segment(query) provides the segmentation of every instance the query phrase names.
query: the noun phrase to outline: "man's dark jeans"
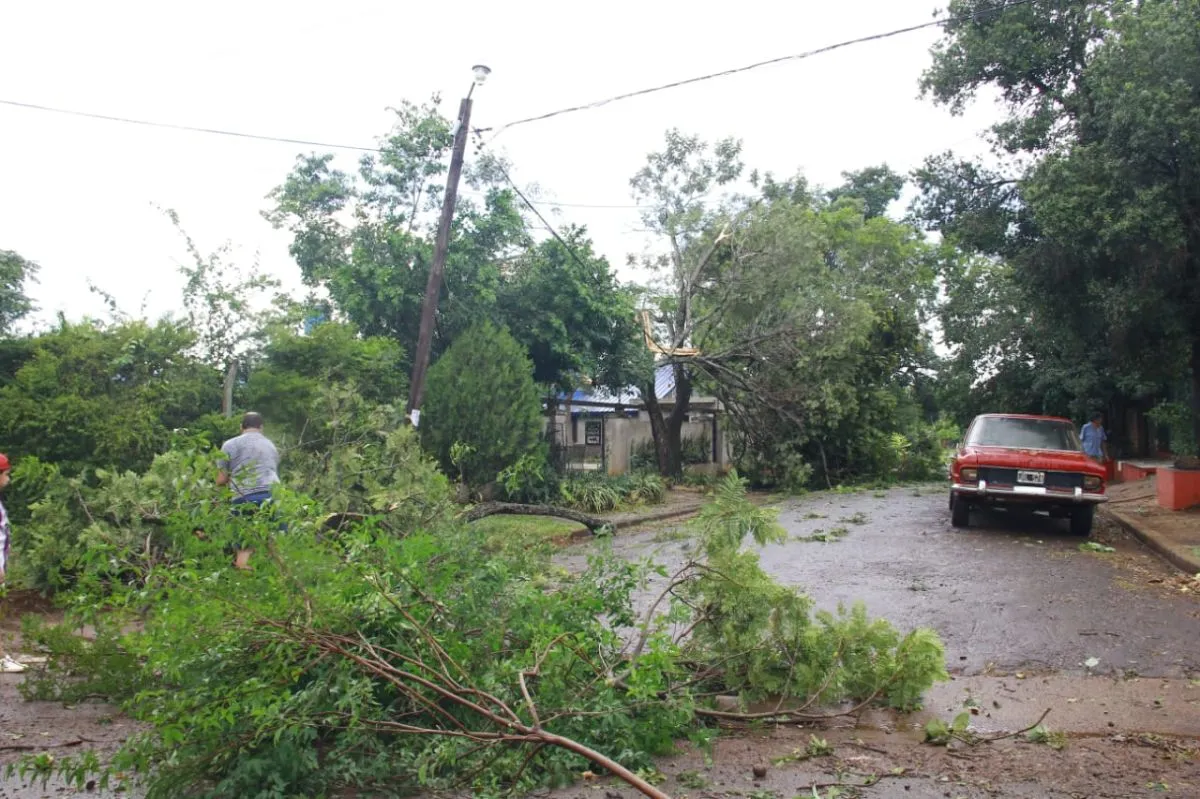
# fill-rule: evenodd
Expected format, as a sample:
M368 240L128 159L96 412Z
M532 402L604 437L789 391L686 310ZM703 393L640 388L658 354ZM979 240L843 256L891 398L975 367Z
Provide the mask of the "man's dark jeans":
M271 505L272 498L271 491L267 490L235 497L231 502L231 513L236 516L251 517L262 511L268 512L273 519L275 515L274 509ZM288 528L286 522L279 522L279 532L286 532ZM242 541L235 544L238 549L244 549L248 548L247 542Z

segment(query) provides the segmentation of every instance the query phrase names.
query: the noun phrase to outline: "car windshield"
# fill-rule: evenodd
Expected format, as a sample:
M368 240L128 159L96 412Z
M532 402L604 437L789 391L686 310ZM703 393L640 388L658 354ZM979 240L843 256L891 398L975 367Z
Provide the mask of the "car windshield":
M1069 451L1080 451L1082 446L1074 427L1068 423L1054 420L1005 417L984 417L977 420L970 430L966 444L970 445L1030 449Z

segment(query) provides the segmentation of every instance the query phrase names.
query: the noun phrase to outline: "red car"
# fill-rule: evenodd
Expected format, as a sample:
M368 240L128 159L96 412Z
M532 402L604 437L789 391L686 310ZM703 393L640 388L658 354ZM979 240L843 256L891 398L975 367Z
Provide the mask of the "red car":
M1004 507L1011 510L1046 511L1054 518L1069 517L1071 533L1082 536L1090 536L1096 505L1106 501L1106 468L1085 454L1073 422L1055 417L1009 414L984 414L976 417L968 428L951 464L950 508L954 527L968 527L970 510L977 507Z

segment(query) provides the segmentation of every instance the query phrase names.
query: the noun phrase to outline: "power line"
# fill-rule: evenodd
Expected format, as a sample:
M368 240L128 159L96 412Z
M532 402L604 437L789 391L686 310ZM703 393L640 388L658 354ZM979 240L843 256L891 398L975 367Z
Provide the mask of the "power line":
M149 127L169 129L265 141L269 141L324 148L348 150L363 152L380 152L379 148L340 144L285 137L280 137L221 129L191 126L88 112L4 99L0 99L0 104L27 109L95 119Z
M588 266L569 243L565 240L521 190L506 169L500 159L496 159L494 165L517 196L530 210L577 264L586 270ZM480 137L480 132L476 130L477 142ZM480 141L478 146L482 149L483 145Z
M889 38L912 32L953 22L966 22L1028 4L1033 0L1002 0L999 5L957 18L942 18L920 24L847 40L805 52L766 60L747 65L630 92L592 102L513 121L496 128L488 143L510 128L571 113L598 108L615 102L741 73L784 62L803 59L855 45ZM381 154L382 148L324 142L299 138L276 136L224 129L186 125L90 112L0 98L0 105L140 126L329 149ZM638 209L645 206L532 201L518 191L523 201L532 209L537 205L584 208ZM475 129L476 134L494 130L490 128Z
M247 132L184 125L95 113L10 100L0 99L0 104L26 109L142 126L208 134L329 149L336 149L372 153L383 153L381 148L323 142L312 140L256 134ZM596 204L542 200L532 201L540 205L594 209L638 209L644 206L631 205ZM469 192L477 195L483 192Z
M527 200L533 204L548 207L578 208L587 209L610 209L614 210L645 209L653 206L634 204L600 204L565 202L559 202L547 199ZM475 196L486 197L488 192L470 189L460 190L459 194L469 194Z
M596 108L623 100L741 73L784 62L804 59L858 44L885 39L927 28L939 26L952 22L967 22L1029 3L1033 0L1002 0L1000 5L957 18L942 18L920 24L847 40L798 54L783 56L742 66L639 90L510 122L496 128L491 139L510 128L567 114ZM141 126L306 146L362 152L382 152L378 147L334 143L216 128L178 124L98 113L5 99L0 99L0 104L27 109ZM483 131L494 130L486 127Z
M940 26L953 22L959 23L972 21L994 13L999 13L1018 6L1029 4L1033 0L1002 0L1000 5L964 16L953 18L942 18L920 24L843 41L801 53L778 57L742 66L633 91L588 103L569 107L513 121L495 128L489 142L510 128L563 115L597 108L616 102L737 74L789 61L801 60L858 44L881 40L932 27Z

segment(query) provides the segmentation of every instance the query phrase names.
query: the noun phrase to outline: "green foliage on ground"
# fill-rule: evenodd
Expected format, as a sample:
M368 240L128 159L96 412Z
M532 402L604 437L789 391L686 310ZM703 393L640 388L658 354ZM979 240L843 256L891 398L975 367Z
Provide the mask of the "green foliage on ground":
M562 504L588 513L599 514L610 512L627 505L647 505L660 504L665 500L667 488L662 478L656 474L641 472L612 477L601 473L574 473L562 481L559 490Z
M688 734L702 736L723 717L708 697L729 692L750 700L781 694L787 705L815 708L845 699L913 708L933 681L945 678L941 645L928 630L902 635L861 611L813 614L811 599L768 578L749 543L766 543L781 537L773 512L748 502L740 479L728 477L694 527L700 544L698 558L669 577L676 596L645 614L635 611L635 596L662 567L626 562L599 548L581 574L554 570L536 547L481 548L479 530L440 513L393 534L387 511L336 532L327 529L319 499L282 491L276 514L235 521L202 482L180 480L151 506L129 489L149 476L116 480L92 500L106 528L67 597L68 619L58 627L28 623L26 635L52 652L46 670L32 672L24 687L27 695L71 701L87 694L115 700L148 728L131 736L107 765L90 753L56 760L52 766L73 780L137 778L149 797L326 795L347 789L384 793L464 789L482 797L571 782L583 769L644 768ZM212 463L207 451L183 446L161 463L182 475L203 475ZM230 570L226 549L235 539L254 543L253 571ZM415 484L434 479L431 466L414 468ZM84 622L96 626L94 641L71 632ZM33 758L22 768L45 773L49 762ZM149 546L137 539L148 524L156 529ZM416 519L427 510L421 503L400 515ZM676 639L680 622L693 633Z
M106 579L121 580L137 577L172 548L165 526L167 513L194 514L198 525L216 511L225 512L229 497L215 489L217 452L206 436L180 433L144 472L95 469L87 476L64 475L56 466L28 457L14 466L14 484L23 514L13 517L13 580L49 594L72 588L84 575L106 574ZM285 484L302 493L321 497L320 512L327 514L385 515L389 529L413 529L443 517L452 506L450 484L418 447L411 429L399 426L399 413L389 406L369 404L353 386L329 386L315 397L312 418L320 428L327 447L317 456L296 457L284 471ZM146 561L109 569L110 555L127 551L139 553Z
M523 348L506 330L485 322L473 327L459 337L429 371L420 424L422 441L447 473L459 473L469 486L479 486L496 481L499 473L517 462L534 448L542 432L541 399L532 377L533 367ZM460 459L452 458L452 449L456 443L466 447Z

